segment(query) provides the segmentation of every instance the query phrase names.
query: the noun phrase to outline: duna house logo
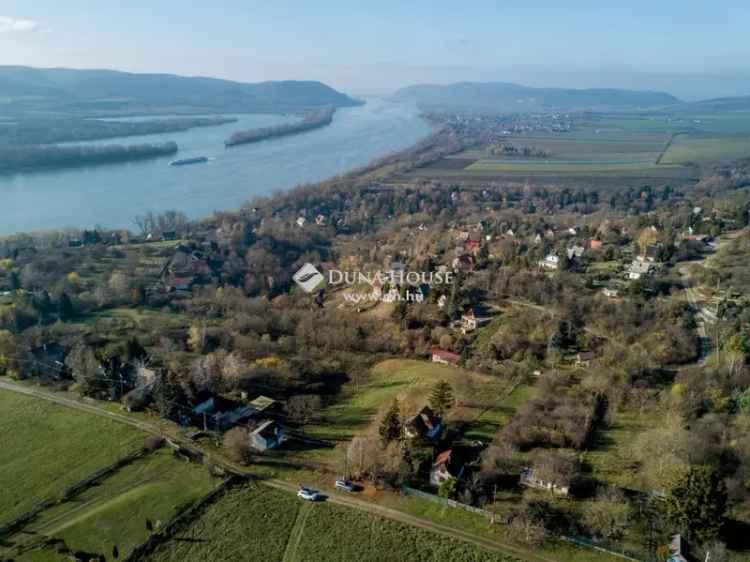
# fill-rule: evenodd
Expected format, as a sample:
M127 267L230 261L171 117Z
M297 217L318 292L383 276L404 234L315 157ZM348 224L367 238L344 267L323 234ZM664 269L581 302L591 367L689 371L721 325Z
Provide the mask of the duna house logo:
M320 273L316 267L309 263L306 263L294 274L293 279L302 289L308 293L312 292L325 280L324 276Z

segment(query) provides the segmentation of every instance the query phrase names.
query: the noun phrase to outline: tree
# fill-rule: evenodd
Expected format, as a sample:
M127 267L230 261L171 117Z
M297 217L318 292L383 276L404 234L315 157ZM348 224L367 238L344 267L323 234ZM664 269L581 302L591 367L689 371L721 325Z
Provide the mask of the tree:
M17 345L16 340L13 334L6 330L0 330L0 374L4 374L13 372L15 365L15 360L17 352Z
M434 386L429 398L430 407L437 413L442 416L448 410L453 406L455 401L451 385L446 380L442 380Z
M704 465L690 467L675 483L667 493L666 502L666 509L668 520L690 539L702 544L709 542L716 539L722 527L727 507L727 492L720 475L715 468Z
M594 502L590 503L584 514L584 521L587 526L595 535L610 539L617 539L621 538L627 526L630 514L630 508L623 494L614 488L599 494Z
M439 497L446 499L450 499L454 497L456 493L457 489L457 482L455 478L450 477L445 480L441 482L438 489L438 493Z
M106 377L99 361L91 348L83 344L75 347L65 359L66 366L70 369L80 388L82 394L90 396L105 394L110 385Z
M385 415L381 422L379 430L380 437L384 444L400 439L402 435L402 423L400 417L400 410L398 401L394 400L391 406Z
M249 464L252 459L252 449L249 442L247 429L242 427L235 427L230 430L224 435L223 444L228 451L232 459L243 464Z

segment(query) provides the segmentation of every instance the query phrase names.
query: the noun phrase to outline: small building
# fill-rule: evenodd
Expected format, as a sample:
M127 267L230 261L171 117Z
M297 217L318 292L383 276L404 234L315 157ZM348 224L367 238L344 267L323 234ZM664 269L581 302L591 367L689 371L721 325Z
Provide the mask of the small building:
M670 555L665 562L688 562L687 553L687 546L684 540L680 534L677 534L673 536L669 546Z
M575 364L579 367L586 367L590 366L591 362L596 358L596 353L592 352L580 352L576 354Z
M473 269L474 264L474 260L472 256L467 254L462 254L454 259L452 263L452 267L455 272L461 270L465 271Z
M195 279L191 276L173 276L166 281L165 285L168 292L179 291L190 291L195 281Z
M437 302L437 306L441 309L444 308L447 302L448 298L446 295L442 295L438 298Z
M589 246L591 250L598 250L602 248L603 246L603 241L596 239L591 239L589 242Z
M433 347L431 350L431 358L432 362L443 364L448 364L457 365L460 361L460 356L457 354L441 348L439 347Z
M431 468L430 475L430 483L434 486L439 486L448 479L459 479L463 473L463 467L457 465L453 458L453 451L448 449L437 456Z
M281 409L282 405L281 403L271 398L264 395L260 395L247 404L253 409L254 414L268 414L273 412L277 412Z
M585 250L584 246L576 245L567 248L567 255L569 260L571 260L583 257Z
M483 310L477 307L473 307L461 317L461 327L462 333L466 334L472 332L482 325L490 321L489 317L484 315Z
M434 440L439 436L443 428L442 419L437 415L426 405L422 410L404 424L404 431L406 438L411 439L421 438L429 440Z
M627 271L627 278L631 280L638 280L645 276L651 275L656 269L656 264L653 262L640 256L632 262Z
M254 429L250 431L248 437L251 447L256 450L261 452L276 448L282 444L287 438L281 426L276 422L272 420L264 420Z
M326 222L326 216L322 214L318 214L315 219L315 221L316 225L321 226L325 226Z
M539 266L546 269L555 270L559 269L559 261L560 261L558 256L554 254L549 254L542 260L538 262Z
M296 219L296 225L301 228L305 226L306 222L306 218L301 216Z
M251 417L254 412L253 408L249 406L241 406L228 411L216 412L211 418L213 428L220 431L225 431L237 425L241 422Z
M538 489L547 490L559 495L566 496L570 495L570 486L566 484L561 484L546 480L538 475L538 473L532 468L526 468L521 471L520 480L520 485Z
M619 293L618 289L611 288L607 287L605 287L602 292L606 296L610 298L617 298L619 294Z

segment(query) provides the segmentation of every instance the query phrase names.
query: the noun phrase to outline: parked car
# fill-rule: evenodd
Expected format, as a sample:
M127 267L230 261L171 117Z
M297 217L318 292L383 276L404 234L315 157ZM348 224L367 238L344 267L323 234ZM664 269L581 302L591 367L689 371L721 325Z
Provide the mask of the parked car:
M354 492L356 489L355 485L350 481L342 479L335 480L335 487L336 489L348 492Z
M297 496L302 499L308 501L319 501L324 497L318 491L304 487L300 487L298 491Z

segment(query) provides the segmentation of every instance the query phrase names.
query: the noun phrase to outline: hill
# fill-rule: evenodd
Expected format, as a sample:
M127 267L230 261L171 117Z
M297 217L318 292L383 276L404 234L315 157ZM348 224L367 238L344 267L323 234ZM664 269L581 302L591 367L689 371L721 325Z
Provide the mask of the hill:
M566 111L579 110L617 110L659 107L681 103L676 97L664 92L609 89L585 89L535 88L512 83L498 82L461 82L448 85L416 85L400 89L393 95L396 99L414 101L425 107L440 108L525 112L529 111L552 110Z
M45 69L20 66L0 66L0 90L5 102L4 109L10 112L44 110L75 112L162 110L166 108L180 108L187 110L253 112L270 111L292 111L307 110L326 106L345 107L361 103L318 81L278 81L255 83L244 83L205 77L187 77L168 74L139 74L108 70Z
M678 111L699 112L741 111L746 111L750 110L750 96L739 96L735 97L715 98L682 104L674 108L670 108Z

